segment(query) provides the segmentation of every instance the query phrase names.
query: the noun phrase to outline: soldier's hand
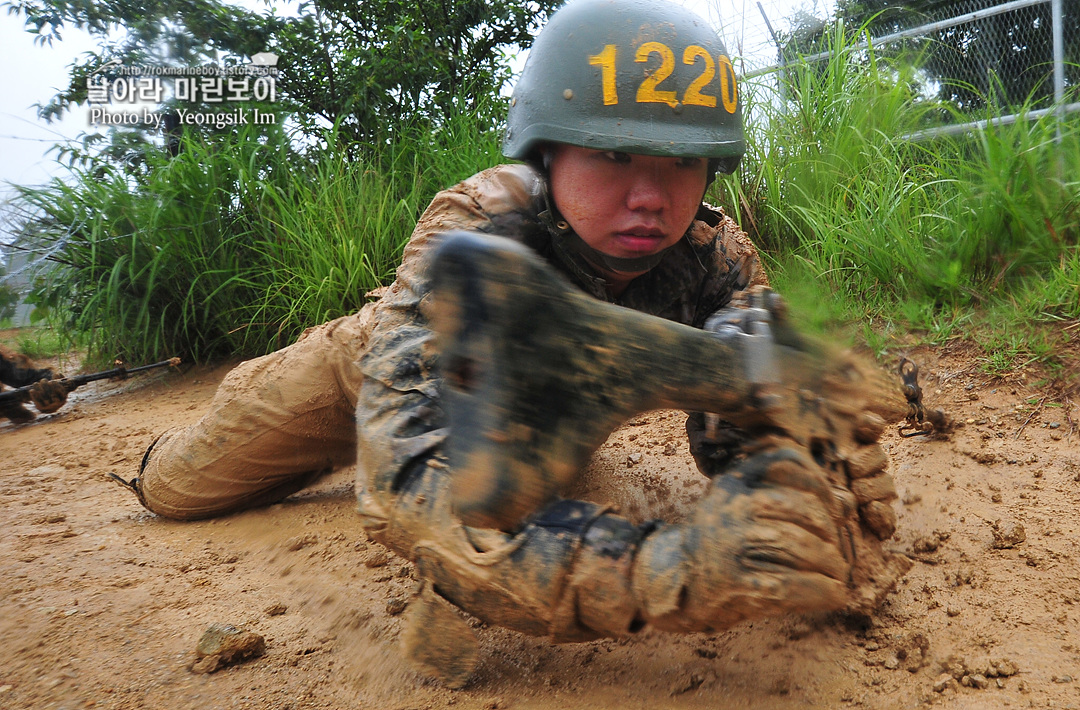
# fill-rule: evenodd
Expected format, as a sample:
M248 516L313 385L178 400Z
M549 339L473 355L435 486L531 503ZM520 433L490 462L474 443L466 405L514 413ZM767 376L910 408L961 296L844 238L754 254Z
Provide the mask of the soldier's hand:
M829 572L830 559L836 551L843 557L850 575L847 609L861 613L877 608L886 594L912 564L906 557L888 552L880 543L895 530L896 518L888 501L896 496L891 478L884 469L885 455L876 442L867 443L846 461L848 470L867 474L860 478L849 479L831 466L821 467L800 447L782 437L767 436L748 446L751 455L733 465L728 474L713 480L730 492L743 490L745 500L776 507L754 516L758 528L776 523L780 528L793 523L803 530L796 536L775 537L773 546L766 544L755 556L761 561L773 556L776 563L787 557L796 571L811 572L836 580L835 572ZM804 577L797 575L801 585L812 581L819 586L825 581L819 576ZM856 436L861 441L876 436L873 423L870 431ZM801 497L806 501L792 508L789 501ZM817 603L808 598L806 611ZM803 518L792 517L792 511L799 511Z
M0 420L7 419L16 424L21 424L31 421L35 418L35 414L24 406L23 402L5 402L0 404Z
M777 440L772 446L733 465L726 474L713 480L712 487L684 523L663 528L646 539L635 563L635 589L644 601L649 621L662 630L718 631L744 620L784 614L829 611L847 607L853 592L850 585L856 550L848 538L849 522L856 515L850 494L839 496L821 470L797 448L786 448Z
M704 331L718 332L725 327L734 328L745 333L753 333L753 321L766 320L773 340L778 344L801 350L805 348L807 344L794 327L789 316L787 305L781 296L766 286L755 285L742 294L740 299L732 305L719 309L709 316L704 325Z
M33 384L28 392L31 400L40 413L53 413L66 403L68 391L62 380L47 380L43 379Z

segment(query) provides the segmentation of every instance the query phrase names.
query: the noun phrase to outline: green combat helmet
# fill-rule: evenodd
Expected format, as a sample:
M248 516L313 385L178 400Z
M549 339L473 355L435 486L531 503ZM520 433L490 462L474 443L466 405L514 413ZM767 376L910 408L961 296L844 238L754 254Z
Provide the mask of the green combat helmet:
M717 170L732 172L745 152L741 104L734 69L720 38L704 19L678 5L654 0L574 0L554 14L536 41L512 97L503 149L506 157L535 160L538 143L549 141L595 149L664 156L709 158Z

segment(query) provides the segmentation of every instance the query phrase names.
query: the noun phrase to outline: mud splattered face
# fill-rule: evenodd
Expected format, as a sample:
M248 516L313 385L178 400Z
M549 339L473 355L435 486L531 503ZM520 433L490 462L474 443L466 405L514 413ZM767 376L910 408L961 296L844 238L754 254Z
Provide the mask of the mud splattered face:
M552 197L557 208L573 229L590 247L610 256L622 258L638 258L655 254L675 244L688 229L700 204L707 183L707 160L700 158L673 158L594 150L560 144L553 146L549 169ZM620 273L623 278L640 274Z

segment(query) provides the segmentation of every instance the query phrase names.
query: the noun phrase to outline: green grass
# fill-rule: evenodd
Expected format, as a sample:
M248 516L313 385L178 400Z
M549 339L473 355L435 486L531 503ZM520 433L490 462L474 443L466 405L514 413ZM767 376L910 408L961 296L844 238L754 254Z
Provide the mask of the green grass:
M21 188L23 208L37 216L24 226L24 238L53 253L54 267L41 274L30 300L60 333L83 344L93 362L106 362L119 355L134 364L176 355L197 361L234 354L256 355L290 343L305 328L360 309L366 292L390 281L415 222L436 191L498 161L498 135L463 116L435 130L406 126L380 146L359 150L340 146L331 132L324 146L299 154L284 135L262 126L186 141L177 158L163 153L148 156L146 171L135 172L101 164L73 172L68 182L57 180L43 189Z
M1080 318L1080 180L1080 116L1072 115L1059 127L1053 116L984 129L956 137L913 141L903 138L940 120L946 112L919 92L914 69L850 50L851 40L839 26L827 38L834 53L828 61L787 69L787 102L750 94L749 152L738 173L717 186L720 198L771 256L774 284L793 301L792 308L809 325L847 323L879 353L916 334L924 342L940 344L960 337L983 345L986 370L999 374L1035 361L1054 367L1069 341L1052 335Z

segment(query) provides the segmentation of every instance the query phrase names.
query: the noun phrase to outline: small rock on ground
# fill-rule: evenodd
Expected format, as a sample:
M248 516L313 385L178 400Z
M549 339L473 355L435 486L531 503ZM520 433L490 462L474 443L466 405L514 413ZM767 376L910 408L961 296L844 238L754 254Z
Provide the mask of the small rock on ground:
M209 626L200 639L196 648L196 662L190 667L193 673L212 673L220 669L254 657L262 656L266 649L265 639L261 635L224 624L213 623Z

